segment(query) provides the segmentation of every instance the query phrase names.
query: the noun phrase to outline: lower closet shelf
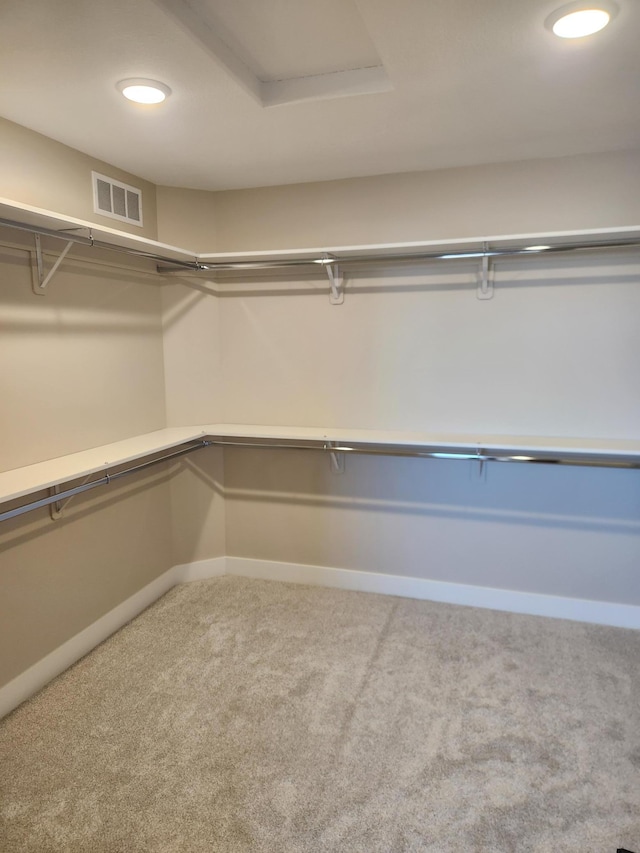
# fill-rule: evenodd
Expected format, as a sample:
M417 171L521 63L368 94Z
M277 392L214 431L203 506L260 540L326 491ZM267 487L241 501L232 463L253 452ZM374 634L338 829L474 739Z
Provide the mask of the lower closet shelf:
M0 505L49 489L53 490L83 478L90 478L86 483L0 513L1 521L95 487L154 464L207 446L294 449L325 452L449 459L627 468L640 468L640 441L622 440L554 438L550 437L443 434L413 432L238 424L211 424L163 429L110 444L0 473ZM167 451L167 455L139 464L132 464Z

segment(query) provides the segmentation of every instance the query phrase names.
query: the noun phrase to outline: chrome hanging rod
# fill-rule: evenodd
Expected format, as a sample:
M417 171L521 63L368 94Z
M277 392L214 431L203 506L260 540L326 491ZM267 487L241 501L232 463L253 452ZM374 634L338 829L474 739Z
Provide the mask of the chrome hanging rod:
M0 513L0 522L10 519L50 504L63 501L76 495L90 490L100 486L107 485L121 478L141 471L153 466L176 458L210 445L209 440L202 440L196 444L152 460L112 473L107 472L97 479L38 500L27 503L10 510Z
M166 269L175 270L177 268L197 271L204 268L197 260L191 261L182 261L139 249L123 247L100 240L96 240L93 236L90 227L88 236L73 233L73 230L58 230L41 226L22 223L12 220L0 218L0 225L32 233L50 237L91 247L98 248L148 259L154 261L158 264L172 265Z
M213 446L265 449L293 449L355 454L460 460L510 462L635 469L640 469L640 458L632 456L625 457L602 454L587 455L579 454L554 455L540 451L522 451L522 453L504 450L486 450L481 448L431 447L388 445L375 445L329 441L312 444L304 442L285 442L276 439L272 441L250 441L219 439L209 436L208 441Z
M0 522L48 505L66 500L78 494L110 483L153 466L182 456L208 446L257 449L307 450L334 453L345 453L384 456L476 461L481 463L492 461L626 469L640 469L640 457L602 454L586 454L582 453L555 455L537 450L524 450L520 453L506 450L487 450L480 447L432 447L392 445L377 445L318 440L315 444L304 441L285 441L278 439L259 441L253 440L234 440L209 436L196 443L158 458L112 473L107 472L97 479L19 506L0 514Z
M340 257L332 255L315 258L298 258L278 260L242 260L231 262L214 262L204 261L199 263L199 270L206 271L260 270L319 265L325 266L338 264L342 266L351 264L391 262L455 260L527 256L593 250L631 248L640 246L640 236L626 239L602 240L586 243L566 243L548 246L532 247L525 246L441 252L421 252L378 254ZM160 267L159 272L171 272L168 268Z
M640 247L640 236L578 243L565 243L547 246L526 246L495 248L484 248L446 252L412 252L341 257L325 253L318 258L292 258L280 260L242 260L231 262L199 261L196 256L192 262L170 258L153 252L118 245L94 238L90 226L85 227L90 232L87 236L73 232L78 229L59 230L0 217L0 225L69 242L148 259L157 262L157 272L161 274L183 270L193 272L247 270L260 270L319 265L326 266L365 263L455 260L508 257L594 250Z

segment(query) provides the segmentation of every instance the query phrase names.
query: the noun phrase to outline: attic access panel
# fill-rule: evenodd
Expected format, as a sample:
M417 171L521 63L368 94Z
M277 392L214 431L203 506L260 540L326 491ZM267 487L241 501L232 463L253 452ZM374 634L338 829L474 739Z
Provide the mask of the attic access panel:
M354 0L323 0L320 4L297 0L154 0L167 12L195 39L200 42L240 85L264 107L301 101L389 91L392 86Z

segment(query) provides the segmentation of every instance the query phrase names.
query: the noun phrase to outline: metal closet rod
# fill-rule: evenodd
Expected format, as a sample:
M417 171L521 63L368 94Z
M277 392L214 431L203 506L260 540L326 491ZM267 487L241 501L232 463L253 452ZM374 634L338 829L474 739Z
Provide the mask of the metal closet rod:
M398 446L359 444L355 443L347 444L339 442L320 442L316 444L285 442L279 440L258 442L254 441L233 441L209 437L209 445L226 447L313 450L334 453L349 453L358 454L458 460L509 462L634 469L640 469L640 458L632 457L615 457L604 455L582 455L578 454L556 455L546 454L539 451L524 452L520 454L508 451L491 451L480 448L475 449L455 448L436 448L408 446L404 447Z
M203 271L259 270L316 265L330 266L340 264L376 263L394 261L411 261L452 260L509 257L590 250L625 248L640 246L640 237L593 241L588 243L565 243L540 248L523 246L507 248L494 248L486 247L476 250L441 252L414 252L403 254L375 254L356 257L340 257L326 253L316 258L254 261L246 260L228 263L202 262L195 258L191 261L182 261L139 249L130 248L95 239L89 227L89 236L72 233L78 229L60 230L0 218L0 225L65 241L153 260L158 264L157 272L161 274L183 269L196 272Z
M479 448L426 448L413 446L352 444L328 441L319 441L314 444L292 441L288 442L277 439L264 441L246 440L230 440L211 436L197 443L150 461L135 465L112 474L107 473L98 479L25 504L0 514L0 522L10 519L39 508L68 499L78 494L115 481L123 477L209 446L268 449L309 450L324 452L440 459L456 459L483 462L491 461L634 469L640 469L640 459L633 457L625 457L571 455L553 456L534 451L525 455L506 451L490 451Z
M553 245L546 247L518 247L492 248L443 252L414 252L403 254L390 253L345 257L326 255L316 258L254 261L252 260L219 263L213 262L199 262L199 271L259 270L316 265L327 266L338 264L342 265L399 261L426 261L474 259L525 256L592 250L631 248L640 246L640 237L624 239L602 240L586 243L569 243ZM170 269L162 267L159 272L170 272Z
M195 259L191 262L177 260L161 255L139 249L129 248L109 243L105 241L95 239L89 227L89 236L76 234L71 230L65 230L61 231L40 226L26 224L11 220L0 218L0 226L5 226L28 232L79 244L144 258L163 264L170 264L172 269L180 268L195 271L203 268Z
M121 478L141 471L153 466L190 453L194 451L210 445L209 441L203 440L198 443L158 458L124 469L115 473L106 473L98 479L57 493L44 498L21 505L11 510L0 513L0 522L7 520L48 505L69 499L80 493L85 492L100 486L107 485Z

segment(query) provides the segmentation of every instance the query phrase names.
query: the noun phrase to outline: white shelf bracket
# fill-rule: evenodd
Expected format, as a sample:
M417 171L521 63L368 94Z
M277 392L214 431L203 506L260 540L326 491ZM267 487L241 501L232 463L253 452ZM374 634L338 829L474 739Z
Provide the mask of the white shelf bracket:
M345 470L345 453L334 450L332 441L325 444L325 449L329 451L331 472L335 474L344 474Z
M329 280L330 290L330 303L334 305L342 304L344 301L344 296L343 283L344 277L337 263L328 256L324 256L324 267Z
M46 288L66 256L74 244L73 240L68 242L54 263L49 272L45 274L40 234L35 234L35 275L33 281L33 291L38 295L44 295Z
M62 518L65 509L75 496L72 496L63 501L57 501L49 505L50 516L53 521L56 521ZM51 496L52 496L60 492L60 485L55 485L51 487L50 492ZM81 485L86 485L91 480L93 475L89 475L82 481Z
M477 298L480 300L487 300L492 299L494 294L493 271L488 254L484 254L482 258L479 274L479 281L477 289ZM483 249L486 253L488 249L485 243Z

